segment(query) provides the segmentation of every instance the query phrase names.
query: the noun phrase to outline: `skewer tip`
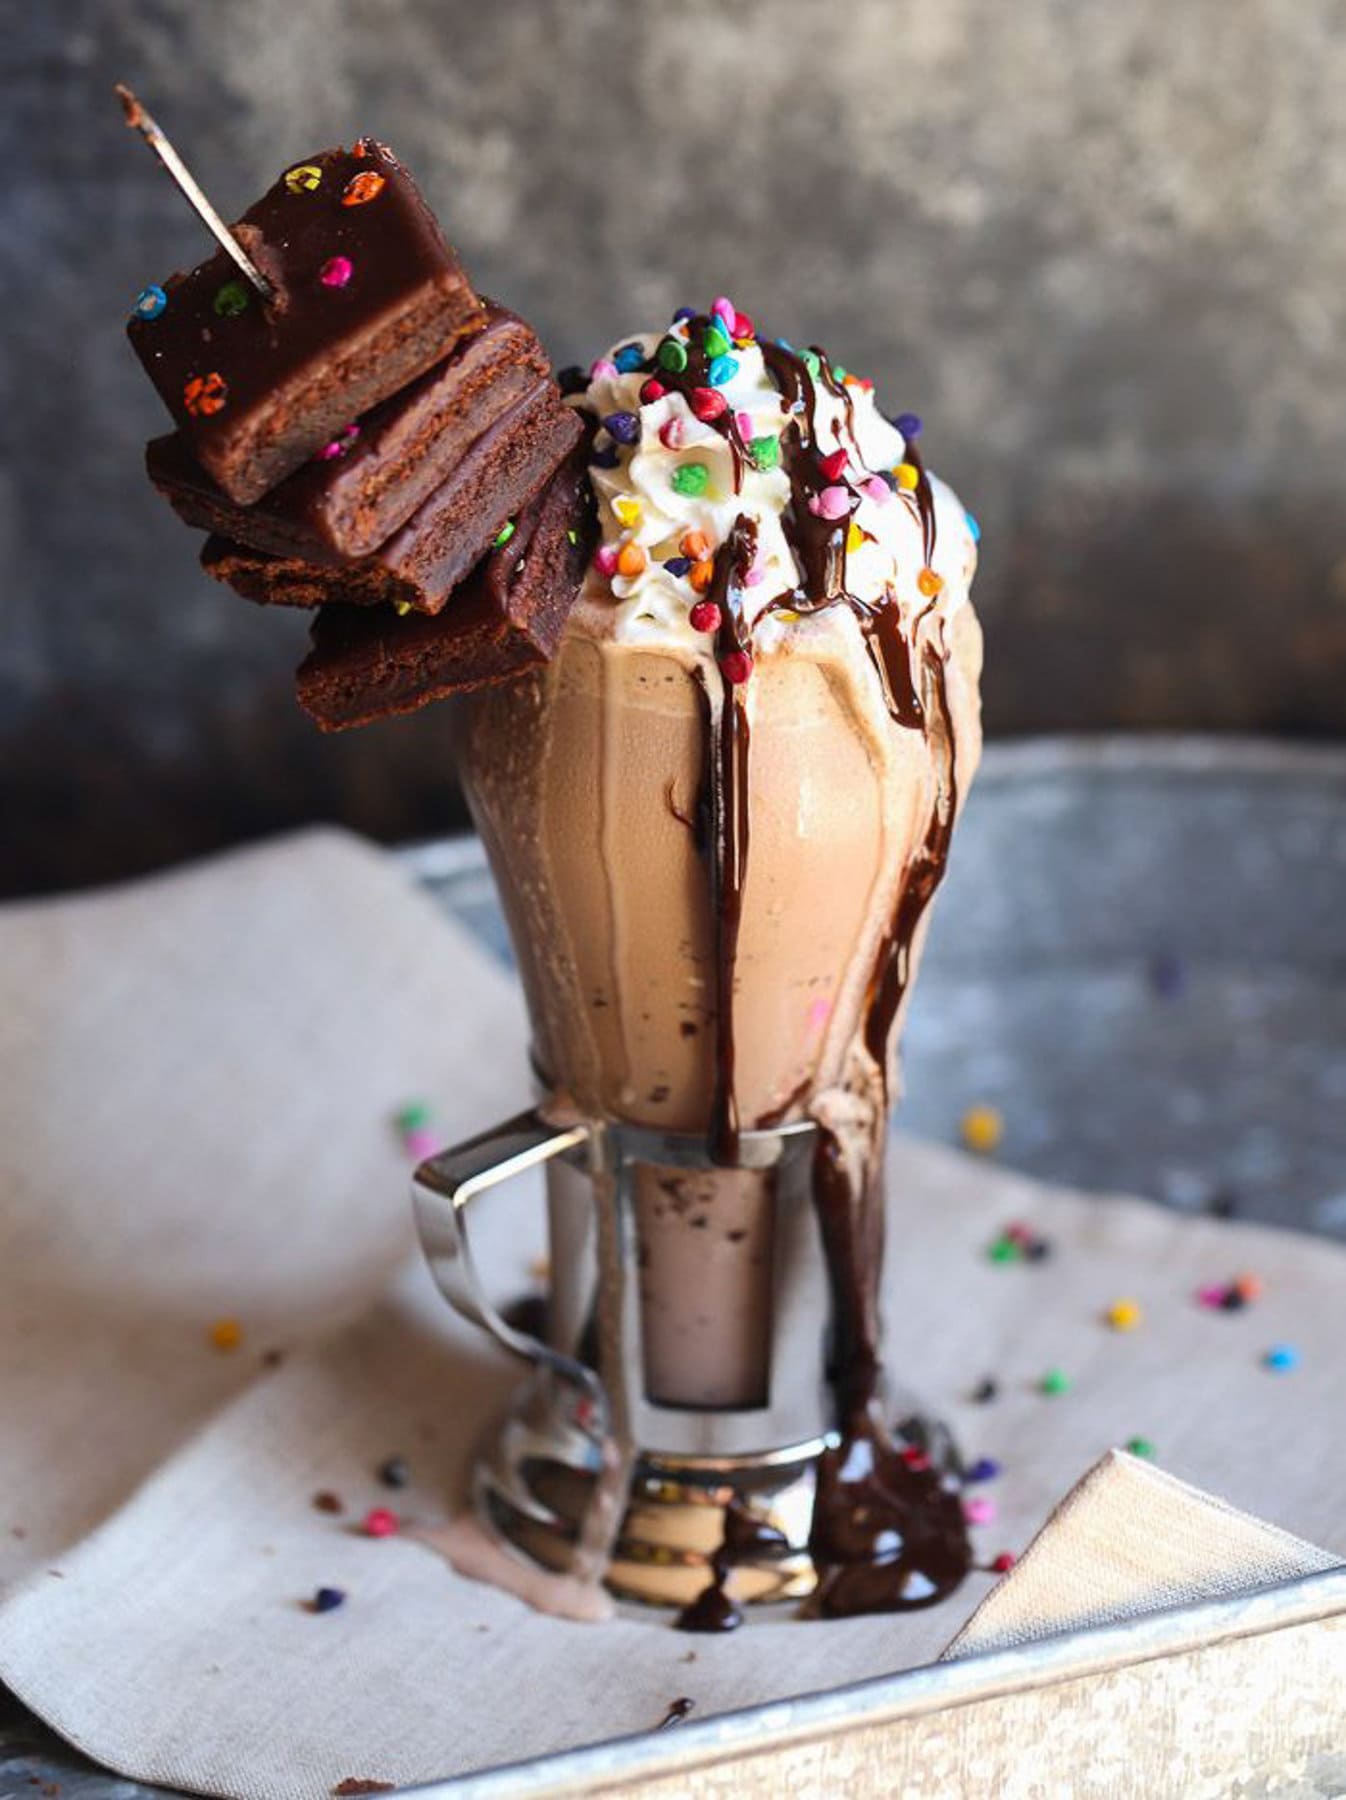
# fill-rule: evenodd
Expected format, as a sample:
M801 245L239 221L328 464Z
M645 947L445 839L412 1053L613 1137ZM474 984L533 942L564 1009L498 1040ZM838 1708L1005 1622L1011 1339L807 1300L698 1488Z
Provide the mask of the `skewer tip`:
M145 122L145 114L142 105L129 87L123 83L119 82L114 85L114 91L122 106L125 124L132 129L142 129Z

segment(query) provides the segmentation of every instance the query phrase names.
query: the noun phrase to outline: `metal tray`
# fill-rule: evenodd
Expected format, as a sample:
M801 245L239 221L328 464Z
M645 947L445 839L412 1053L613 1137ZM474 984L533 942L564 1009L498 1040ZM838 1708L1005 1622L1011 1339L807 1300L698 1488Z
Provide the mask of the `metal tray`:
M991 748L959 830L908 1032L903 1130L953 1142L966 1106L988 1101L1005 1115L1002 1161L1045 1178L1143 1195L1180 1208L1225 1210L1299 1229L1346 1234L1346 753L1244 741L1155 738L1032 742ZM1346 1730L1339 1717L1346 1684L1346 1572L1334 1572L1231 1600L944 1665L420 1790L453 1798L551 1794L957 1793L959 1768L983 1768L979 1792L1212 1794L1264 1791L1295 1758L1297 1796L1346 1792ZM144 1790L99 1773L0 1694L0 1800L32 1796L31 1777L60 1782L68 1800L131 1800ZM405 852L417 876L505 959L509 949L478 845L455 839ZM1148 1786L1006 1786L1022 1748L1049 1730L1057 1768L1099 1768L1119 1739L1147 1734L1147 1767L1165 1772Z

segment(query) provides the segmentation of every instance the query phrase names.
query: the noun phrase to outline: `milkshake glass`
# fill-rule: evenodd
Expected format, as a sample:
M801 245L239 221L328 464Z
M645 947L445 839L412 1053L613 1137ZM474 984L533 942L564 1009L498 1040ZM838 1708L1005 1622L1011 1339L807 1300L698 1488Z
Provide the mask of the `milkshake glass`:
M527 995L538 1078L559 1113L703 1144L703 1164L640 1162L629 1184L644 1404L671 1412L748 1415L771 1404L772 1360L801 1239L780 1229L780 1172L743 1166L742 1145L781 1128L812 1126L803 1183L828 1302L812 1325L831 1398L828 1442L814 1461L809 1582L819 1611L852 1611L926 1604L966 1570L966 1542L949 1474L887 1429L878 1304L883 1244L882 1154L903 1017L955 817L979 757L980 633L968 599L977 532L959 502L922 467L916 419L887 423L868 389L814 351L796 352L720 302L714 312L623 343L597 365L575 400L596 422L592 469L601 542L556 659L519 680L459 702L459 769L500 890ZM551 1172L554 1262L599 1197L574 1167ZM548 1326L557 1349L585 1356L586 1305L581 1294ZM697 1576L719 1625L727 1560ZM724 1543L743 1530L743 1508L722 1520Z

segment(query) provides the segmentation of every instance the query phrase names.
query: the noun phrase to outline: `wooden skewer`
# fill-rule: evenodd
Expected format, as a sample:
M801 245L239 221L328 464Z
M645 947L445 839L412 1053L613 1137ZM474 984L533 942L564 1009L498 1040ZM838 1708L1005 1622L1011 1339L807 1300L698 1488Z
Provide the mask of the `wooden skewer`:
M126 124L142 136L193 207L207 228L264 300L272 300L274 291L272 285L256 266L222 220L183 162L172 144L143 105L126 85L117 83L115 89L124 110Z

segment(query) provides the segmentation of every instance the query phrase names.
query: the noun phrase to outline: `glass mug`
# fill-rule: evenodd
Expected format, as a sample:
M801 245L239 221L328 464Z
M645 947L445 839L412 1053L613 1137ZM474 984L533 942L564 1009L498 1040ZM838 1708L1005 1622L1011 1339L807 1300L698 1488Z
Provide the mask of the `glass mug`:
M889 671L878 687L856 676L853 633L824 619L787 654L762 656L753 677L751 714L669 650L567 631L554 662L457 705L457 769L494 873L528 1002L539 1090L559 1098L424 1164L416 1175L416 1210L429 1263L449 1301L532 1368L492 1450L477 1462L472 1491L481 1518L518 1552L555 1571L604 1573L618 1593L682 1605L702 1594L733 1537L736 1599L803 1596L891 1548L861 1541L884 1478L908 1506L911 1545L938 1552L951 1581L966 1547L961 1510L948 1492L912 1492L901 1458L910 1453L935 1490L950 1455L930 1434L885 1443L899 1401L885 1375L877 1290L883 1219L877 1167L861 1192L834 1136L805 1116L814 1100L858 1108L872 1166L880 1162L889 1080L858 1094L847 1084L855 1055L892 1074L901 1019L957 807L977 758L975 683L981 648L971 608L960 609L945 646L939 620L916 627L910 666L883 633L860 635ZM471 1260L471 1215L504 1179L545 1165L551 1261L545 1328L533 1337L493 1308ZM895 1605L930 1603L919 1567ZM894 699L904 669L919 730ZM842 1214L828 1200L848 1182L857 1202Z

